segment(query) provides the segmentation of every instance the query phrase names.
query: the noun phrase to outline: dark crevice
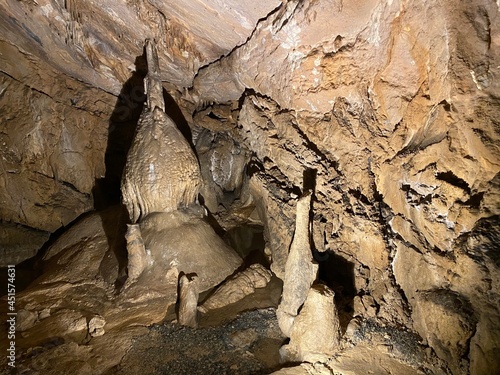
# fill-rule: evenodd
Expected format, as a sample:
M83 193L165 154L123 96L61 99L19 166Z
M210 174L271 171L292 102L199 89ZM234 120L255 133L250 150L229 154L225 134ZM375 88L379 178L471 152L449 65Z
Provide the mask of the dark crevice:
M469 199L463 203L465 206L469 206L470 208L479 209L484 196L484 192L482 192L475 194L471 195Z
M467 182L457 176L451 171L446 171L448 172L440 172L436 173L436 178L439 180L444 181L452 185L460 188L467 192L469 195L471 192L470 188Z
M293 128L298 134L302 140L305 148L311 151L316 155L317 155L321 162L325 164L325 168L332 168L338 173L336 174L342 175L342 173L339 169L339 164L337 161L329 159L326 154L322 152L316 144L309 139L309 138L295 121L291 121L290 124ZM239 99L239 111L243 106L244 102L247 97L255 96L255 97L264 99L271 102L275 105L277 109L276 114L292 113L292 111L286 108L282 108L273 98L269 96L259 92L252 88L247 88Z
M367 205L370 206L372 205L372 202L363 194L359 190L355 189L348 189L348 192L358 200Z
M348 324L352 318L354 313L354 298L356 294L354 264L341 256L331 251L321 252L316 251L313 256L319 265L318 277L319 281L325 284L335 292L335 301L338 309L341 328L344 333Z
M82 192L75 186L67 181L57 180L59 182L64 186L78 193L86 196L90 196L90 194Z

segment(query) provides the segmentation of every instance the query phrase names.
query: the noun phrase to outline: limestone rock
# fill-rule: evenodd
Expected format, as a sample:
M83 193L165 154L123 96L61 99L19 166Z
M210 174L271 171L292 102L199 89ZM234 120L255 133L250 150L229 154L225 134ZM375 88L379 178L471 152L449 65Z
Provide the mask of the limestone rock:
M16 331L22 332L27 330L34 326L39 318L39 314L28 310L22 309L17 312L16 321Z
M135 57L141 55L143 42L146 38L156 39L160 47L159 60L163 68L162 79L180 86L188 87L198 68L217 59L245 41L259 20L281 4L278 0L247 3L232 1L224 4L212 1L201 6L176 0L167 4L160 1L145 2L135 1L103 8L101 3L91 0L86 0L76 3L26 3L2 4L0 9L2 38L34 56L54 65L58 70L100 89L118 95L122 84L127 78ZM52 51L53 56L48 57L45 51ZM17 61L12 58L12 65ZM215 23L220 27L214 28Z
M20 260L38 248L51 233L92 208L92 187L104 173L105 150L114 147L109 120L124 82L134 74L134 60L139 60L146 37L157 41L162 83L179 105L195 137L205 129L226 134L252 157L245 174L272 261L271 270L282 279L293 233L296 197L301 193L304 169L316 170L314 213L311 217L315 249L348 259L352 281L339 286L339 298L348 287L358 296L355 313L417 331L431 351L442 356L433 373L466 372L483 375L499 371L499 271L498 242L500 146L498 129L500 86L500 28L497 2L489 0L432 2L428 1L322 0L250 2L134 1L104 5L94 0L58 1L6 1L0 5L1 115L0 144L0 218L8 236L0 245L10 260ZM20 307L38 313L41 320L26 333L43 324L40 311L74 310L77 305L107 318L106 335L93 338L89 347L71 341L41 354L25 372L60 373L51 363L67 366L68 372L92 373L97 362L108 368L116 365L126 343L110 361L99 362L96 352L109 347L107 336L131 324L146 324L163 319L166 307L175 299L178 267L168 264L148 282L145 269L134 285L112 308L108 303L120 264L114 257L109 266L98 268L115 230L113 224L105 226L97 215L90 215L74 225L47 250L47 272L19 298ZM342 361L329 361L330 372L349 373L387 372L409 374L420 372L387 356L373 355L375 346L365 345L346 350ZM214 166L227 165L228 154L216 154ZM34 244L12 243L25 234ZM439 324L457 329L428 331ZM325 273L333 273L326 262L321 264ZM435 318L426 316L426 308L436 312ZM217 172L220 183L227 176Z
M204 205L213 213L217 212L220 204L227 206L232 203L231 199L238 195L242 188L243 182L245 175L245 168L248 162L249 157L248 152L231 137L230 133L222 131L214 132L204 129L197 137L196 142L196 146L201 168L201 173L203 177L203 185L200 191L204 199Z
M289 338L295 316L296 317L300 308L305 301L311 286L317 276L318 267L313 258L309 236L309 228L310 222L309 215L311 204L312 191L307 191L297 202L297 207L295 231L288 258L286 264L282 298L277 311L277 316L280 327L285 335Z
M0 223L0 266L5 268L6 266L20 263L25 260L34 256L42 245L49 239L49 233L47 232L29 228L19 225L4 223Z
M311 364L305 363L299 366L283 368L283 369L276 371L271 374L276 375L332 375L332 371L328 367L327 365L320 363Z
M316 284L311 287L303 306L299 314L295 319L290 331L290 342L279 350L283 362L309 362L311 363L325 361L333 354L340 341L340 325L336 306L334 300L334 295L333 291L323 284Z
M1 226L0 247L3 252L2 260L8 263L17 263L32 256L47 240L50 233L70 223L83 213L92 208L93 200L91 195L95 180L104 174L104 153L106 146L108 120L112 110L112 96L87 86L67 76L62 76L52 69L20 53L11 45L0 41L2 67L6 62L7 56L15 61L16 69L12 76L0 72L0 103L2 110L0 117L0 154L3 161L0 166L0 208ZM46 69L41 77L35 78L25 73L34 69ZM52 79L53 83L49 85L42 83ZM93 96L92 101L87 96ZM79 104L72 105L72 101Z
M264 288L271 279L272 273L260 264L253 264L245 270L239 273L227 281L214 292L199 308L201 312L206 312L210 310L226 306L237 301L254 292L258 288Z
M498 280L491 283L484 276L484 268L466 255L458 253L456 263L449 259L429 253L421 254L399 242L398 249L394 264L394 272L397 282L406 289L412 309L412 316L415 328L420 334L436 352L438 356L447 362L454 374L459 374L467 370L468 364L463 362L463 355L469 341L478 343L471 346L471 355L472 363L476 364L481 361L489 364L490 368L495 368L496 363L492 356L492 348L498 339L496 335L498 325L492 318L494 307L486 300L498 294ZM491 334L487 334L482 330L475 331L477 327L488 326ZM484 306L480 312L475 309L471 301ZM481 338L481 344L473 337L475 332ZM485 261L488 270L493 267L489 261ZM478 373L486 373L485 370L477 369Z
M179 324L193 328L198 328L198 321L197 316L198 312L197 308L199 295L198 286L198 279L196 275L192 276L182 275L179 280L179 296L178 319Z

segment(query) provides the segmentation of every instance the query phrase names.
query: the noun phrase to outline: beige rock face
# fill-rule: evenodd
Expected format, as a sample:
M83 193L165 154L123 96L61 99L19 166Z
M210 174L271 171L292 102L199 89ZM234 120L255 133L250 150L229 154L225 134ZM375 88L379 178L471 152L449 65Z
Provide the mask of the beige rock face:
M134 57L142 54L144 40L148 38L155 39L159 44L161 65L167 67L163 72L162 79L183 87L188 87L198 68L217 59L245 41L259 20L275 9L280 4L279 0L250 2L231 1L223 3L212 0L203 4L186 3L179 0L166 2L156 1L132 1L126 2L114 1L103 7L101 3L93 0L61 3L54 1L45 0L34 2L13 2L3 1L0 5L2 39L12 42L20 49L51 63L56 69L91 85L116 94L120 92L121 85L128 77L130 67L134 62ZM46 51L52 51L51 58L47 56Z
M127 231L125 235L128 259L127 270L127 280L125 284L125 288L136 281L148 265L149 261L140 229L138 224L127 225Z
M155 45L149 41L146 45L148 65L148 72L145 82L145 91L147 95L147 105L142 112L132 146L128 154L121 188L123 202L126 206L131 220L134 224L149 214L155 212L170 212L190 205L197 201L201 178L198 162L190 146L171 118L165 112L165 106L160 78L160 70Z
M196 148L200 162L203 184L199 193L203 196L205 206L213 213L217 212L219 208L219 204L228 205L228 199L225 195L229 195L238 196L243 186L245 173L245 169L250 157L246 149L242 148L231 136L231 134L223 131L218 132L205 129L196 137Z
M141 230L146 249L150 256L151 262L138 280L140 287L146 289L151 288L151 281L155 280L159 283L155 286L160 288L165 281L165 273L170 269L175 268L186 274L196 273L199 279L198 283L200 292L205 291L221 282L235 271L242 264L242 259L217 235L209 224L205 222L200 213L187 210L168 213L156 213L148 215L140 224Z
M197 283L197 276L193 276L181 275L179 282L179 303L178 320L179 324L193 328L198 328L198 321L197 317L198 311L197 309L199 294Z
M0 243L6 263L16 263L34 255L37 249L47 240L50 233L71 222L80 215L93 207L92 190L95 180L104 175L104 153L106 146L108 122L112 106L112 96L85 85L68 76L60 75L36 60L30 60L9 44L0 41L2 67L7 56L16 60L16 69L11 76L0 72L0 105L2 109L0 116L0 152L2 156L0 167L0 215L2 219ZM24 72L39 68L48 70L40 77L33 77ZM57 81L48 90L43 82L51 79ZM93 94L95 102L89 99Z
M290 231L293 208L288 202L290 194L301 182L303 169L312 166L317 170L314 210L315 246L319 249L330 249L353 262L357 291L374 298L364 312L414 327L456 374L470 365L460 361L463 345L471 335L471 327L492 327L491 314L498 315L498 306L487 301L478 290L491 301L498 299L498 272L491 240L498 237L498 175L499 169L498 118L498 63L498 9L493 2L431 4L426 2L353 2L311 2L291 2L260 24L250 40L227 57L201 70L192 89L203 102L225 103L243 99L237 128L262 168L253 177L252 185L267 209L266 225L275 235L269 238L275 272L282 277L286 256L283 250L291 237ZM487 373L486 367L497 369L490 350L477 345L494 346L498 338L482 329L470 341L472 371ZM426 309L434 310L443 327L462 326L447 333L431 329L437 322L425 316ZM408 298L412 313L406 308L400 292ZM489 280L491 289L479 285L477 280ZM215 75L223 83L216 88L211 84ZM491 230L489 235L477 235L485 226ZM394 275L399 292L391 280Z

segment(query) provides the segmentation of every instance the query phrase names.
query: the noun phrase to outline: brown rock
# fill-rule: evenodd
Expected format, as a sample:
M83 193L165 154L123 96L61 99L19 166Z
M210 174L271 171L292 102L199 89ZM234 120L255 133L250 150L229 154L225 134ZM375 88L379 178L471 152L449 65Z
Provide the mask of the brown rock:
M332 356L340 340L340 325L336 306L334 300L334 292L326 286L321 284L317 284L312 286L307 295L306 300L299 314L295 319L291 328L289 344L280 349L280 354L283 362L323 362Z
M146 44L149 71L145 81L145 90L147 94L148 105L142 113L137 132L127 158L122 184L122 198L133 224L153 212L170 212L189 205L197 201L198 192L201 180L198 162L189 144L174 123L164 111L165 107L158 63L155 46L150 42Z
M359 296L356 313L416 331L441 358L430 373L469 372L482 375L498 371L499 313L498 237L500 148L498 131L500 79L498 3L487 0L434 2L323 0L241 3L132 1L105 6L92 0L57 2L38 0L0 4L1 116L0 217L7 230L8 260L20 260L42 244L43 238L92 208L91 188L104 173L104 155L108 138L109 120L116 97L129 77L146 38L157 40L162 82L179 105L196 138L204 128L225 133L252 156L247 172L252 198L243 197L240 207L258 212L256 222L264 226L264 234L274 273L283 279L292 237L296 196L300 194L304 169L316 170L314 213L311 217L315 249L342 256L352 265L349 286ZM113 230L88 229L104 225L92 214L48 249L47 272L19 300L27 310L35 312L87 308L87 320L97 313L107 318L106 335L92 338L102 346L90 348L72 342L40 355L25 372L62 373L49 364L56 363L73 372L91 373L97 362L108 368L116 365L120 354L99 363L95 351L109 347L107 335L132 323L145 324L162 319L175 294L177 267L163 264L163 272L126 294L115 307L100 304L113 294L112 282L119 273L118 258L99 268L93 262L101 262ZM349 373L388 372L414 374L412 367L373 354L382 344L352 347L341 362L329 361L330 372ZM241 199L236 192L218 214L227 229L235 225L231 202ZM230 159L225 146L223 153L213 152L217 171ZM211 190L210 209L219 208L218 190ZM15 241L24 235L32 237L34 246ZM219 182L229 187L228 175L217 172ZM426 317L424 310L436 311L435 317ZM73 274L63 268L74 267Z
M217 285L230 275L241 265L242 259L217 235L209 224L205 222L198 211L199 206L195 206L192 210L177 211L168 213L154 213L147 216L140 224L142 235L146 249L150 251L151 263L142 274L138 281L142 288L161 288L166 283L165 274L170 268L175 268L187 274L196 273L199 279L199 291L203 292Z
M198 312L197 308L199 295L198 286L198 278L194 275L186 276L188 275L182 275L179 280L179 301L178 320L179 324L193 328L198 328L198 320L197 316Z
M148 265L148 259L143 240L141 235L140 226L136 223L131 225L127 225L127 233L124 235L127 243L128 262L127 273L127 280L124 286L125 288L136 281L144 270Z
M205 313L210 310L222 307L238 301L248 295L254 292L258 288L264 288L270 281L272 273L260 264L253 264L245 270L239 273L227 281L214 292L199 308L201 312Z
M104 327L106 323L105 319L101 316L97 315L93 317L92 317L88 323L88 329L89 333L92 337L96 337L104 335L105 332Z

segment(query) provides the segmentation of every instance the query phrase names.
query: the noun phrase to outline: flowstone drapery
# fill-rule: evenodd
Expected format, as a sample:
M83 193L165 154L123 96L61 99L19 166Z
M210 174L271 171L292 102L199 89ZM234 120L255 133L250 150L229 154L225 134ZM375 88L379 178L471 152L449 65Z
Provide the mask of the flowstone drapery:
M148 64L148 73L145 79L145 91L147 95L147 105L142 112L135 137L128 155L122 183L122 196L132 222L135 223L153 212L170 212L196 203L198 195L201 178L198 161L188 142L180 132L171 118L166 113L157 54L154 44L150 41L146 41L146 52Z

